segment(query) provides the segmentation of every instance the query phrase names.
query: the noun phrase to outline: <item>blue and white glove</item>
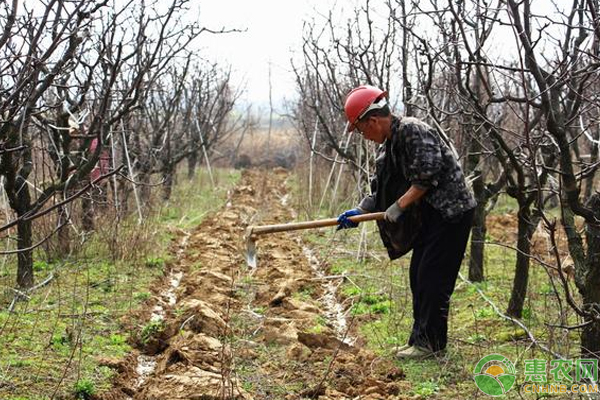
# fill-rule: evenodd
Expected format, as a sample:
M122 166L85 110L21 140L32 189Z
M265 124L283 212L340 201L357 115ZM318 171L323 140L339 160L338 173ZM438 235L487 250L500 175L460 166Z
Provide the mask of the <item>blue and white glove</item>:
M358 227L358 223L354 222L347 218L349 217L359 215L363 213L360 209L356 208L354 208L346 211L339 215L337 222L338 222L338 226L336 230L352 228L354 228Z

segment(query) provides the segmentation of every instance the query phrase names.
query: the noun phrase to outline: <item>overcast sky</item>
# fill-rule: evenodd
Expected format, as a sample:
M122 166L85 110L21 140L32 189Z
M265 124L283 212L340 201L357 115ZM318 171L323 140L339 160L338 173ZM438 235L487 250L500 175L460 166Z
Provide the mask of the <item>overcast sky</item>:
M280 106L284 98L290 98L294 89L293 75L290 64L290 58L301 51L303 21L319 19L319 13L326 13L338 2L343 3L336 10L361 0L191 0L185 5L190 9L187 16L188 22L198 22L201 27L215 30L228 29L241 31L224 34L203 33L193 46L198 48L199 55L209 61L216 61L222 65L232 65L234 72L234 84L247 87L243 100L268 107L269 93L269 64L271 64L273 102ZM42 14L45 9L45 2L41 0L23 0L19 5L20 14L32 9ZM129 0L110 0L109 5L118 9L126 4ZM159 1L158 6L166 8L172 1Z
M269 88L269 63L271 63L271 74L273 101L280 104L283 98L289 98L294 87L293 76L290 66L290 57L301 49L302 29L302 21L306 19L311 20L321 12L328 11L335 0L201 0L199 4L199 19L201 26L213 29L230 28L245 30L244 32L218 35L203 34L200 41L208 58L230 63L235 68L237 82L247 82L247 100L268 106Z
M263 105L268 105L269 87L269 62L271 65L273 100L279 106L284 98L289 98L293 95L294 85L290 64L290 58L301 53L302 25L304 20L323 20L319 15L325 14L334 7L337 16L342 12L341 8L351 9L353 5L365 3L359 0L202 0L197 2L198 8L195 16L203 27L214 29L228 28L244 30L244 32L218 35L202 34L200 42L207 59L226 62L234 67L236 82L245 82L247 89L245 100ZM512 32L507 27L505 36L496 43L495 54L488 54L492 59L504 56L517 50ZM548 0L535 0L532 8L538 15L551 15L556 6L566 7L567 0L561 0L555 5ZM375 13L382 2L371 2Z
M246 86L246 92L242 99L264 107L268 106L269 92L269 65L271 65L272 96L276 107L281 111L282 100L291 98L294 94L294 76L291 70L290 59L301 55L303 21L317 21L321 26L328 11L334 9L336 18L344 14L344 8L348 11L359 5L364 7L364 0L192 0L187 4L190 8L188 18L199 23L203 27L215 30L226 29L236 29L242 32L222 34L202 33L196 45L201 56L210 61L216 61L223 65L231 64L234 71L234 86ZM506 27L494 47L494 54L487 54L492 59L505 56L517 51L512 31ZM532 9L539 15L551 15L556 7L550 0L534 0ZM371 1L371 17L375 16L382 7L384 15L387 11L384 1ZM42 5L41 0L22 0L30 6ZM557 6L565 7L570 3L565 0L558 0ZM117 4L123 3L127 0L113 0Z

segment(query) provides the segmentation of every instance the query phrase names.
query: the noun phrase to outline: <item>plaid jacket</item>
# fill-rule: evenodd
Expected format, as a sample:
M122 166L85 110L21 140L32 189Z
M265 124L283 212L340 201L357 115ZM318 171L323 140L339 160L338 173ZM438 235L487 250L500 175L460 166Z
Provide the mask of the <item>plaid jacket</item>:
M376 166L376 174L371 181L372 195L366 197L360 202L359 207L369 212L384 211L412 185L428 190L422 199L439 211L448 222L457 219L465 212L476 207L475 198L466 184L462 169L450 149L441 139L437 131L425 123L415 118L407 117L400 119L393 116L392 125L392 137L385 142L378 151Z

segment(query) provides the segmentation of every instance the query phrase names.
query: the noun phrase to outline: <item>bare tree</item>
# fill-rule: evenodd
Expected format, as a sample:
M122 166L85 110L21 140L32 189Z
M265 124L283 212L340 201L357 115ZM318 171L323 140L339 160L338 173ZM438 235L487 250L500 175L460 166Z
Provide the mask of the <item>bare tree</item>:
M312 157L316 154L332 166L328 183L332 185L332 197L336 197L343 168L347 162L351 167L346 171L353 176L359 187L359 191L368 191L367 180L360 177L370 174L374 155L373 147L368 145L357 135L353 137L344 130L343 104L347 93L353 88L361 84L368 84L380 87L390 92L392 100L400 97L401 93L394 93L393 84L396 76L400 77L402 62L398 57L398 44L400 39L397 25L393 23L393 14L374 13L372 2L367 0L346 21L343 25L339 25L339 18L333 10L320 20L314 20L304 25L302 54L304 59L301 64L293 66L300 101L293 106L292 115L300 131L304 136ZM334 168L339 164L337 178L333 179Z
M65 69L70 69L70 63L75 62L78 48L88 39L85 34L101 8L107 5L107 1L86 1L68 2L56 0L48 3L39 16L30 11L17 18L17 1L12 4L0 43L0 86L0 111L3 121L0 131L4 152L0 161L0 173L3 177L4 187L10 205L16 214L16 221L3 228L16 225L18 234L17 247L19 249L17 283L20 287L27 288L33 286L32 257L33 240L32 218L53 195L65 189L69 180L54 181L43 187L37 197L32 197L30 187L36 175L33 149L35 140L33 122L34 118L52 108L51 104L44 103L43 94L59 85L59 77ZM78 172L74 172L75 180L90 171L95 160L80 161ZM66 176L68 170L62 170L61 175Z
M504 185L506 176L503 170L503 164L497 161L496 153L501 150L495 141L490 140L490 125L497 125L502 119L503 107L491 101L489 85L496 86L492 66L484 51L495 25L495 18L499 10L487 2L465 2L454 5L447 2L412 2L409 10L404 1L396 1L390 8L403 10L401 15L394 18L408 37L403 40L403 54L414 54L412 60L416 65L413 80L417 79L415 95L411 95L411 113L418 114L429 121L458 148L458 155L464 155L463 168L469 176L477 202L472 233L469 274L469 280L480 281L484 279L484 249L486 230L485 219L487 214L489 200L497 195ZM410 85L410 79L403 73L403 86ZM420 23L414 22L418 14ZM413 91L412 84L408 91Z
M558 152L561 201L561 222L567 234L570 253L575 265L577 287L583 298L583 305L576 309L584 320L581 340L582 354L600 358L600 193L596 192L586 199L581 197L581 180L595 173L598 166L582 161L579 146L581 113L587 109L589 103L593 108L597 103L597 96L585 89L598 83L598 41L600 37L600 24L598 18L598 5L596 1L577 0L573 2L571 9L567 9L559 23L564 39L553 43L558 50L556 59L550 59L542 54L536 46L542 37L551 37L542 29L536 32L533 27L537 19L532 12L530 0L520 3L508 0L507 7L521 51L524 76L531 77L535 83L526 95L530 102L538 102L545 120L545 127ZM575 216L581 216L586 224L585 247L584 239L575 224ZM552 221L544 217L545 226L552 228ZM543 164L537 168L547 168Z
M32 257L34 232L32 222L46 212L47 204L58 201L57 231L67 234L61 228L72 222L67 204L78 198L99 181L93 178L99 159L103 165L103 177L113 174L106 168L109 143L121 145L121 154L131 179L133 163L129 159L130 144L136 140L125 130L133 121L132 116L140 107L143 100L156 94L150 91L171 67L205 29L182 22L188 0L174 0L159 7L141 2L132 7L133 0L121 9L107 9L108 1L75 1L53 0L35 11L25 10L19 14L18 2L3 5L1 19L6 22L0 39L0 104L2 152L0 159L0 173L10 206L15 211L15 219L5 224L0 231L17 226L18 286L25 288L33 286ZM184 79L168 88L174 92L162 98L173 100L178 106L184 84ZM63 251L68 251L68 236L62 236ZM86 231L91 229L91 219L86 219ZM172 166L171 158L163 165ZM116 170L118 161L112 160Z

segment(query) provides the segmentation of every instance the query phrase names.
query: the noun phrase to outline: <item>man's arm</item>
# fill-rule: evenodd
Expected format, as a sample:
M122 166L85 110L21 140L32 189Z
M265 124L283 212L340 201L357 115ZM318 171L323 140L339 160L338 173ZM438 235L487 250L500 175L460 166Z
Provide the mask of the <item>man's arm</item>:
M401 209L405 209L412 204L416 202L424 196L428 189L426 188L412 184L403 196L402 196L396 201Z

